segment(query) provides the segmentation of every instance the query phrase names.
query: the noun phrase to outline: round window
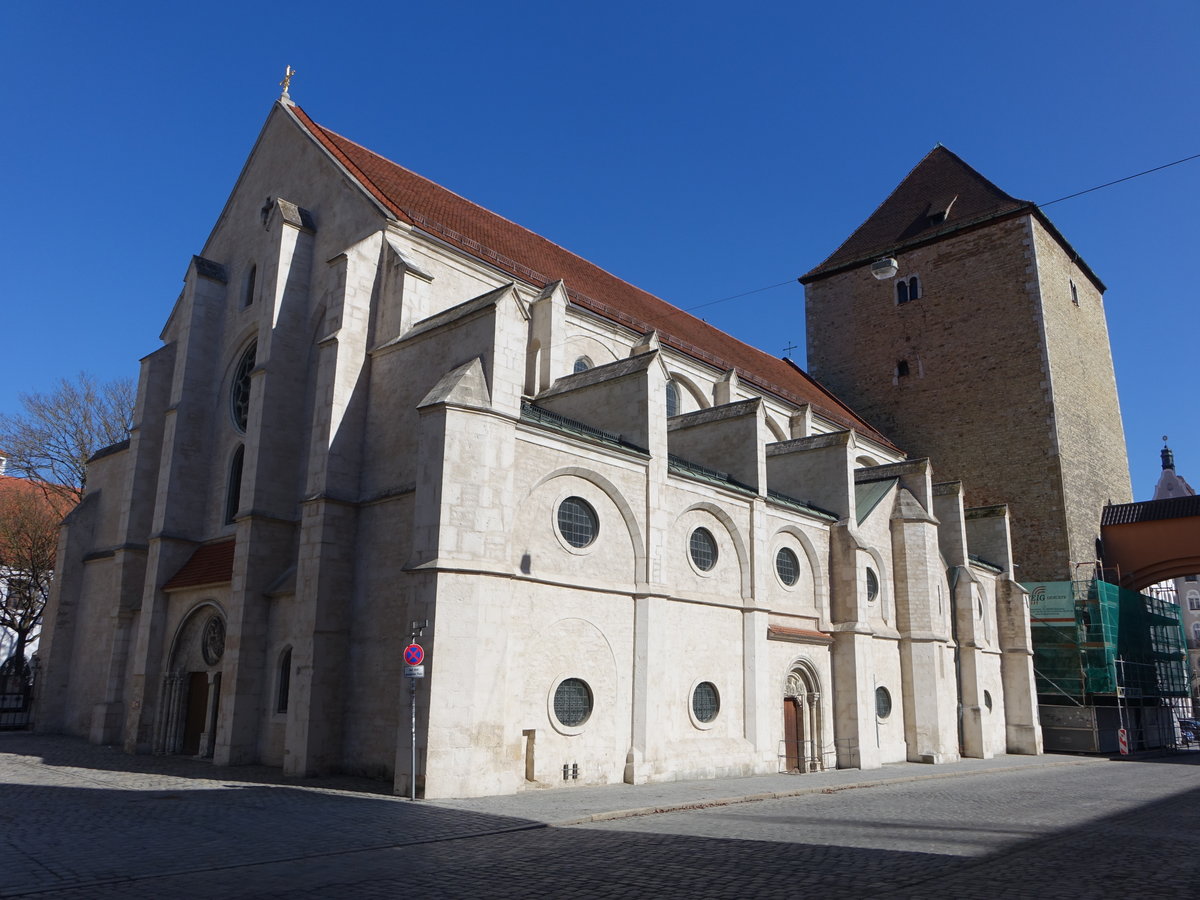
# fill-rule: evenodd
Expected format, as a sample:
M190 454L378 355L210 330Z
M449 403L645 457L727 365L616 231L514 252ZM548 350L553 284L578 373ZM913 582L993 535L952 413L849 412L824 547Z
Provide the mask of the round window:
M879 583L878 576L869 566L866 570L866 580L867 598L870 603L877 599L879 592Z
M876 710L878 718L885 719L889 717L892 710L892 701L889 691L884 687L881 686L876 688L875 694Z
M720 708L719 696L715 685L709 682L702 682L695 687L692 697L692 711L695 718L702 723L709 723L715 720Z
M775 562L777 575L786 586L794 586L799 578L799 562L796 553L787 546L778 551Z
M563 500L558 509L557 518L558 527L564 539L575 548L582 548L588 546L594 541L598 532L598 518L593 508L581 497L573 496Z
M697 528L692 532L689 542L689 549L691 560L700 571L709 571L715 566L718 556L717 546L714 537L706 528Z
M231 410L234 422L239 431L245 432L247 427L250 395L250 373L254 369L256 361L256 342L251 344L240 359L233 378L231 389Z
M593 697L590 688L583 680L576 678L566 678L558 686L554 695L553 706L554 714L561 724L568 727L576 727L587 721L593 709Z

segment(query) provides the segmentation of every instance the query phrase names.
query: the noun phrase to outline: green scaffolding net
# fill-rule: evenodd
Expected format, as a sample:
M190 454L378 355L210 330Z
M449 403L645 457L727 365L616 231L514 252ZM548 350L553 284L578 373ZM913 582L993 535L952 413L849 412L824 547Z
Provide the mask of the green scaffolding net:
M1154 700L1189 696L1186 643L1179 610L1175 604L1097 580L1069 582L1028 583L1036 681L1040 704L1086 704L1093 698L1122 696L1128 699Z

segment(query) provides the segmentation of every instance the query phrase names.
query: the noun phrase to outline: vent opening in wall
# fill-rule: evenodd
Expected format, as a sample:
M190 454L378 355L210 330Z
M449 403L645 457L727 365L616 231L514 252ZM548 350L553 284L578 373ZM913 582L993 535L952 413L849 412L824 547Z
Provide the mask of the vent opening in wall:
M252 264L246 276L243 292L243 306L248 307L254 302L256 289L256 265Z

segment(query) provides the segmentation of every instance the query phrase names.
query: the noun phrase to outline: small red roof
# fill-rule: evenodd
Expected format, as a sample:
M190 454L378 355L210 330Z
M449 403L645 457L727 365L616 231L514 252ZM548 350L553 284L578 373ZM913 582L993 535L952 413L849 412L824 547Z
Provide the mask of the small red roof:
M805 642L818 643L832 643L833 639L832 635L820 631L777 625L768 625L768 637L777 637L785 639L791 638Z
M721 370L734 369L745 383L793 404L811 404L820 415L893 448L889 440L790 361L773 357L744 343L697 318L632 285L550 241L315 123L300 107L286 107L319 144L347 170L354 179L392 215L512 275L540 287L561 279L572 302L601 316L640 332L657 331L662 344Z
M185 588L228 583L232 580L235 545L235 539L231 538L220 541L201 545L194 551L189 559L163 586L163 590L167 591Z

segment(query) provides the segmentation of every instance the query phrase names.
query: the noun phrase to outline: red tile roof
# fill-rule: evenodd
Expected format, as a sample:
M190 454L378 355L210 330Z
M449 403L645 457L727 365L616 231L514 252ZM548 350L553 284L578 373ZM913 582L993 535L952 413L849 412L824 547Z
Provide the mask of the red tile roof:
M235 539L231 538L220 541L201 545L193 553L186 563L163 585L163 590L167 591L185 588L228 583L232 580L235 545Z
M341 164L360 185L397 219L412 225L516 277L540 287L559 279L563 280L572 303L642 333L657 330L661 343L721 370L734 369L745 383L794 404L811 404L821 416L891 447L890 441L790 361L776 358L752 347L636 287L521 226L511 222L315 123L300 107L287 107L301 126Z
M768 625L768 637L777 637L785 640L789 638L803 642L818 643L832 643L833 639L832 635L820 631L777 625Z

